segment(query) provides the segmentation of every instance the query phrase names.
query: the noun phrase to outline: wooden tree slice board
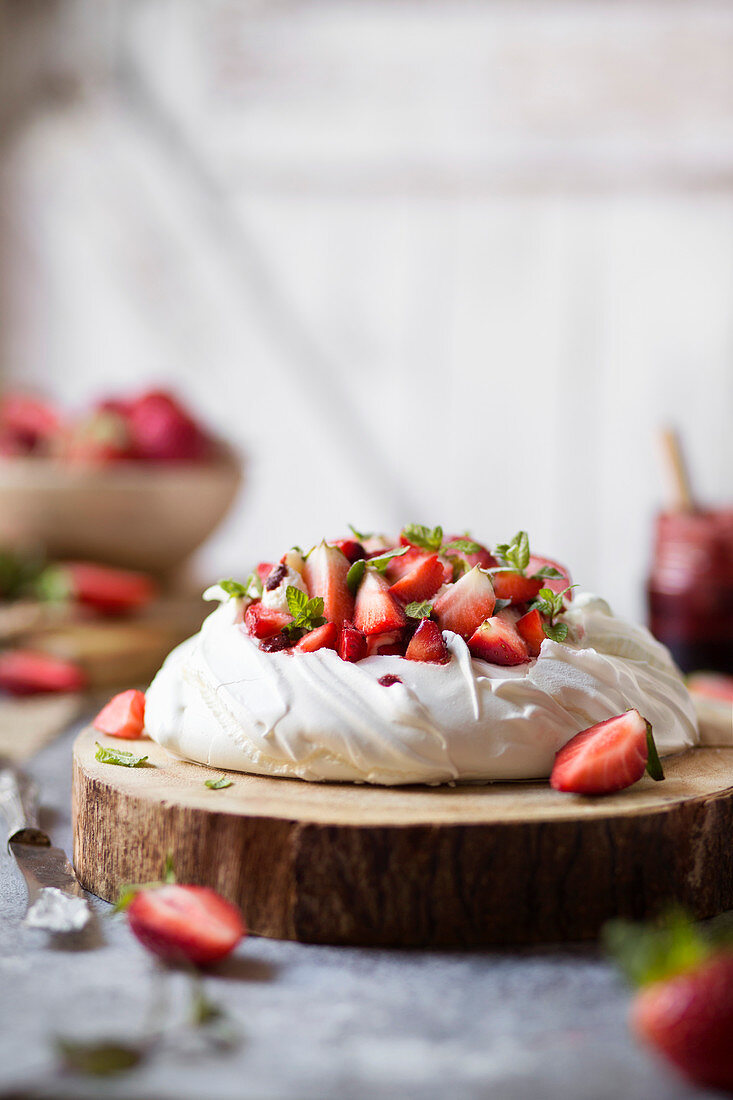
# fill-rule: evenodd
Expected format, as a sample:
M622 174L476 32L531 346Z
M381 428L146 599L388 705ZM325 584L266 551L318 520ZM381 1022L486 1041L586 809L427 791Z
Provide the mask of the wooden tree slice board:
M234 784L227 789L209 790L203 782L222 773L176 759L153 742L121 743L86 729L74 745L74 862L83 886L111 901L124 883L159 879L167 851L172 851L180 881L211 885L242 907L250 931L272 937L324 943L418 946L465 946L526 944L593 937L609 916L648 917L674 899L700 918L733 907L733 748L702 747L665 761L666 781L657 784L646 777L629 790L600 800L560 794L542 782L430 788L375 788L342 784L329 785L228 773ZM98 763L94 758L96 742L148 752L150 765L135 770Z

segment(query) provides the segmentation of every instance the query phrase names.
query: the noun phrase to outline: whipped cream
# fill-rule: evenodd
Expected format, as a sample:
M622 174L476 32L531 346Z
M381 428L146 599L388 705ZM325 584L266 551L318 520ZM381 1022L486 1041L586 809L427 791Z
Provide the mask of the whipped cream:
M443 665L409 661L398 656L376 655L355 663L343 662L334 651L323 649L313 653L265 652L242 630L242 601L229 599L210 615L199 633L172 651L146 693L146 729L152 738L177 755L218 768L315 781L349 781L388 785L547 778L557 751L578 731L634 706L651 722L660 754L677 752L699 741L693 703L667 650L644 628L616 619L604 601L588 593L575 599L563 617L577 643L543 642L539 658L519 667L501 667L473 657L460 635L443 632L452 659ZM378 680L390 673L402 681L383 687Z

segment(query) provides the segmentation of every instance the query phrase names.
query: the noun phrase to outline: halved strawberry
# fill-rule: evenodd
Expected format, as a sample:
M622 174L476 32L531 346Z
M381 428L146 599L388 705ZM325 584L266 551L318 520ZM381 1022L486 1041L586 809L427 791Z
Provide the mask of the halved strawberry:
M428 552L416 547L410 547L406 552L391 559L388 564L386 570L386 577L393 583L400 579L414 569L416 565L423 561L430 556ZM387 551L381 551L378 553L383 553Z
M340 657L346 662L357 662L367 656L367 641L363 634L348 622L344 622L340 629L338 638L337 651Z
M531 578L511 570L499 570L492 573L492 579L497 599L507 599L516 604L529 602L535 598L544 584L543 580Z
M354 616L354 625L365 635L378 634L403 629L407 624L407 618L399 601L391 594L388 581L373 568L367 568L356 597Z
M255 569L262 584L264 584L274 569L274 563L265 561L261 561L256 565Z
M550 567L555 569L562 575L558 577L548 577L542 578L542 587L550 588L554 593L561 593L573 583L568 569L561 564L551 559L531 554L526 572L529 577L544 567ZM567 600L572 600L572 590L565 595Z
M313 652L324 648L331 649L335 649L338 641L339 627L334 623L328 622L304 635L298 642L294 649L303 652Z
M556 790L587 794L604 794L624 789L641 779L649 761L652 778L663 778L652 736L650 724L635 710L629 710L578 733L557 753L550 778L550 784Z
M447 629L459 634L466 638L473 634L479 625L493 613L496 599L492 582L488 574L475 566L446 590L436 601L433 607L433 612L442 630Z
M14 695L28 695L44 693L52 693L75 692L84 689L87 683L87 678L84 672L76 663L41 652L21 649L17 649L0 653L0 688Z
M289 613L266 607L259 601L250 605L245 612L244 619L245 628L248 633L258 638L270 638L280 633L286 625L293 621Z
M420 601L427 600L435 594L444 582L444 567L437 553L420 559L409 571L404 573L390 588L390 592L406 603L413 601Z
M104 614L120 614L138 609L150 603L157 591L155 583L147 574L86 562L68 562L59 567L68 582L71 593L76 600Z
M445 644L439 625L426 617L419 625L409 644L405 655L408 660L439 663L445 663L450 660L450 654Z
M165 884L158 887L143 889L136 894L127 910L127 917L132 931L145 948L165 960L176 962L186 961L198 966L207 966L219 961L231 952L247 933L241 913L237 908L210 888L191 885Z
M110 736L126 739L137 739L141 737L144 729L145 696L142 691L131 689L114 696L102 709L93 721L94 728Z
M339 548L344 555L351 564L358 560L366 558L367 552L362 544L354 539L346 539L330 540L328 544Z
M336 547L322 542L310 552L305 564L304 576L310 598L322 597L324 601L324 615L326 619L339 625L345 620L351 621L354 611L354 598L348 587L346 580L350 567L349 559Z
M468 646L473 656L478 657L493 664L504 666L514 666L529 662L530 656L526 643L518 633L512 619L501 614L488 619L480 625L468 641Z
M379 634L374 634L367 637L367 656L371 656L379 654L384 655L404 655L405 649L405 645L402 631L392 631Z
M516 629L525 642L531 657L538 657L545 635L540 612L535 608L519 618L516 624Z

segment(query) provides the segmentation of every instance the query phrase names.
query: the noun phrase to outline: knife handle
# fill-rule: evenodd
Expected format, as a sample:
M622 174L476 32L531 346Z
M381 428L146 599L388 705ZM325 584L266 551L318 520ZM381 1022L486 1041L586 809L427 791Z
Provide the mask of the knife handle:
M50 837L38 827L38 793L36 785L28 778L11 766L0 766L0 814L4 820L7 831L6 836L8 846L13 842L42 846L50 846Z

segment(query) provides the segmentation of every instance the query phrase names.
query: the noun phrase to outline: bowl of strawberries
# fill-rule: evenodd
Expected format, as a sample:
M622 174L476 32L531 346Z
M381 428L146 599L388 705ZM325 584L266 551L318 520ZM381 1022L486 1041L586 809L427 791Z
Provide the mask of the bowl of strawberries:
M0 400L0 545L7 547L39 546L52 557L86 559L161 574L175 569L200 546L224 518L235 498L242 480L242 462L232 448L212 436L173 394L153 389L133 397L102 400L80 417L68 417L47 401L17 393L6 393Z

